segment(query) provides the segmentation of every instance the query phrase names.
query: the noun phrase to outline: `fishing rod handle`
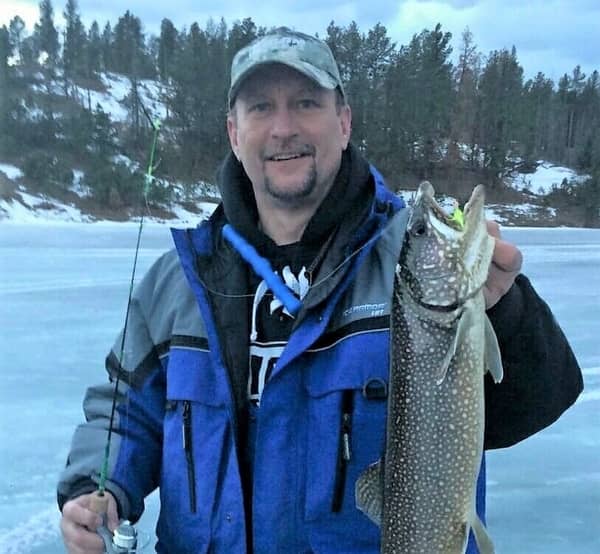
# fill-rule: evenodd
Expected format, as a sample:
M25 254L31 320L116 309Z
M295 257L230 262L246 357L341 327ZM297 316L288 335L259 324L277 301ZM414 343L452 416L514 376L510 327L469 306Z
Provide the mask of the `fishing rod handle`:
M96 490L91 494L89 508L94 512L100 515L104 515L108 513L109 496L104 493L100 491Z

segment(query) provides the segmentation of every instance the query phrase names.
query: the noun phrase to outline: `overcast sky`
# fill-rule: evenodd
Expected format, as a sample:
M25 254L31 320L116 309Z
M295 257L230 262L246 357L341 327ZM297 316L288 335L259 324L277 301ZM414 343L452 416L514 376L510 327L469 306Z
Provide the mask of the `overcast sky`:
M413 35L425 28L432 29L438 21L442 23L442 29L452 33L454 50L458 50L462 31L468 26L481 53L486 54L493 50L516 46L518 58L528 78L541 70L556 81L564 73L570 73L578 63L587 74L596 69L600 70L600 0L359 0L296 0L289 2L278 0L171 0L167 3L144 0L79 0L80 13L87 27L95 19L103 26L107 20L114 24L127 9L140 18L147 33L158 33L162 18L168 18L180 29L196 21L204 28L209 16L218 21L222 15L229 24L250 16L257 25L268 26L286 25L311 34L318 33L324 37L326 27L331 20L344 27L354 19L363 33L380 21L387 29L389 36L399 45L407 43ZM25 21L30 32L39 17L38 1L34 0L0 0L0 25L6 24L18 13ZM63 25L62 14L65 1L53 1L56 25Z

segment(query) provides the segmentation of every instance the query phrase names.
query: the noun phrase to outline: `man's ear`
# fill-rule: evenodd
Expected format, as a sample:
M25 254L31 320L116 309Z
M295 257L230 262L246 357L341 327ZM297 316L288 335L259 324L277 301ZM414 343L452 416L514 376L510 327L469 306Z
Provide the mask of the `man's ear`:
M346 104L340 108L340 120L342 135L342 146L344 151L347 148L350 138L352 126L352 117L351 110L350 106Z
M237 130L236 115L231 113L227 117L227 130L231 148L236 157L239 161L238 149Z

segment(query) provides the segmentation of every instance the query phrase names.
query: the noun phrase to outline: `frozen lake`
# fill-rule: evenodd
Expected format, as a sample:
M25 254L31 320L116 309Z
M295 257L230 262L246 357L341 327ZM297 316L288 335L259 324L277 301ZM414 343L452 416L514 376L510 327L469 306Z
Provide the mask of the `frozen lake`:
M65 461L72 431L82 417L81 402L86 385L104 379L103 360L123 320L137 230L132 224L62 224L44 225L0 224L0 473L0 554L52 554L64 552L59 536L54 484ZM488 454L488 522L498 553L521 554L597 554L600 550L600 285L600 230L550 229L505 229L504 236L517 243L525 255L525 272L552 308L574 348L584 372L586 390L576 405L551 427L513 448ZM145 226L138 268L138 276L171 244L167 226ZM151 498L140 527L152 532L157 508L157 499Z

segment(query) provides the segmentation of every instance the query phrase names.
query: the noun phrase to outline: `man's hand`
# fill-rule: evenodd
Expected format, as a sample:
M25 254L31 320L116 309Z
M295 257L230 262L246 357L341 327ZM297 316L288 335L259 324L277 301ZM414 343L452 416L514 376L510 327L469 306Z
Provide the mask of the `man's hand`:
M101 516L89 508L91 494L86 494L66 502L63 507L60 527L68 554L104 554L104 544L100 536L96 533L96 529L102 524ZM117 503L111 493L105 492L108 498L108 527L112 532L118 525Z
M495 238L495 246L491 263L487 279L483 289L486 307L488 309L495 305L500 299L510 288L514 282L515 278L520 271L522 264L522 253L517 247L510 243L503 241L500 237L500 227L495 221L487 221L488 233Z

